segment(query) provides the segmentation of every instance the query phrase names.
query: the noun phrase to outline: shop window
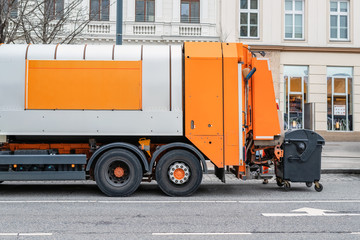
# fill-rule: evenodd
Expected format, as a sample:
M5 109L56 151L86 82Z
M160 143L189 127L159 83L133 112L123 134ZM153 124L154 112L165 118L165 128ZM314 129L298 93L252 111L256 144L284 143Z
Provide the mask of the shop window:
M200 0L182 0L181 3L181 22L184 23L200 23Z
M90 20L95 21L109 21L109 10L110 6L109 4L109 0L91 0L90 3Z
M308 74L308 66L284 66L285 95L285 100L284 123L284 129L299 129L303 128L304 119L303 108L304 110L304 105L307 101Z
M240 37L245 38L258 38L259 36L259 1L257 0L240 0Z
M155 20L155 0L136 0L135 21L138 22L154 22Z
M328 67L327 72L327 129L331 131L352 131L353 129L352 122L353 124L352 93L352 67Z

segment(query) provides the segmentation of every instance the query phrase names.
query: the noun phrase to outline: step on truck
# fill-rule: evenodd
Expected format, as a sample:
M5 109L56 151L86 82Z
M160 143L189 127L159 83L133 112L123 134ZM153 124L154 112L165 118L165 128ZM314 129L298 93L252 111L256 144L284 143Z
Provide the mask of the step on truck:
M283 133L280 113L275 98L272 76L268 59L256 57L256 53L250 51L248 46L238 43L198 43L193 42L180 45L129 45L125 46L111 45L98 46L82 45L0 45L0 181L71 180L94 180L101 191L108 196L127 196L136 191L142 181L155 181L164 193L171 196L188 196L198 189L210 161L214 166L216 176L224 182L228 172L240 179L259 178L265 181L273 176L267 172L270 166L274 166L277 184L288 190L291 182L305 182L308 187L315 183L315 190L321 191L320 177L321 151L324 139L314 132L307 130L296 130Z

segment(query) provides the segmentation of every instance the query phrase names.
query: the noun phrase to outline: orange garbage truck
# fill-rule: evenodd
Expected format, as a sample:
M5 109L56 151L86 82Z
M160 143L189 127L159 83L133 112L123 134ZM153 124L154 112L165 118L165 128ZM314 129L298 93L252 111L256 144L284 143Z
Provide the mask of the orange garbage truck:
M224 182L228 172L234 174L237 178L245 180L251 178L267 179L273 177L268 172L268 167L274 167L277 184L289 190L291 182L305 182L309 187L314 182L316 191L321 191L320 176L321 148L324 141L317 133L307 130L299 130L283 133L280 113L276 103L271 72L268 59L257 58L246 45L239 43L198 43L193 42L180 45L129 45L125 46L111 45L0 45L0 181L65 180L94 180L102 192L109 196L127 196L136 191L142 181L156 181L161 190L169 196L186 196L195 192L199 186L210 162L214 165L216 175Z

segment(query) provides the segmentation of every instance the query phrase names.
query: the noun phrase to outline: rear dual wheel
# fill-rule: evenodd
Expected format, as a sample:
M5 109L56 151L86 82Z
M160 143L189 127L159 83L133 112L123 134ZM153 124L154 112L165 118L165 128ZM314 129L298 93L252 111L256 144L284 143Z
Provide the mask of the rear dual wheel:
M159 161L156 167L156 180L161 190L166 194L170 196L186 196L190 195L195 192L198 188L202 180L202 170L201 165L198 158L191 153L187 151L183 150L172 150L164 155Z
M142 167L138 159L134 154L129 151L121 149L115 149L107 152L102 155L96 164L94 173L96 182L101 191L107 195L113 197L124 197L129 195L136 191L140 184L142 179L143 173Z

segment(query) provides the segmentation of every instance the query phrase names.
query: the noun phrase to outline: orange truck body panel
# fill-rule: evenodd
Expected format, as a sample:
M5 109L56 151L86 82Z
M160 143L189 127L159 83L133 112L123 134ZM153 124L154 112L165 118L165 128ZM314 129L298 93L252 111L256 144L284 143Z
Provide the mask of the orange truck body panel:
M224 167L223 142L223 103L222 64L222 56L221 43L185 43L185 133L186 137L206 155L217 167Z
M252 122L253 130L254 140L273 140L275 136L281 134L279 121L276 103L272 77L268 61L266 59L264 60L253 58L252 61L252 67L256 67L257 71L252 78L252 98L253 124Z
M243 165L240 161L239 155L240 153L239 148L243 146L243 143L239 143L239 132L241 132L241 129L239 129L239 96L238 81L239 81L237 44L223 43L222 47L223 51L223 73L224 95L224 134L225 132L224 141L225 165ZM241 71L240 74L241 77Z
M48 109L71 110L81 109L88 110L140 110L142 107L142 65L141 61L80 61L27 60L26 77L25 109Z

